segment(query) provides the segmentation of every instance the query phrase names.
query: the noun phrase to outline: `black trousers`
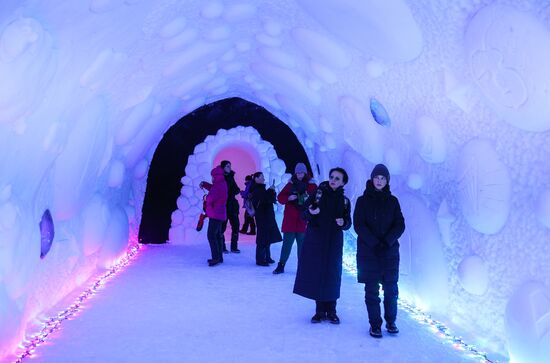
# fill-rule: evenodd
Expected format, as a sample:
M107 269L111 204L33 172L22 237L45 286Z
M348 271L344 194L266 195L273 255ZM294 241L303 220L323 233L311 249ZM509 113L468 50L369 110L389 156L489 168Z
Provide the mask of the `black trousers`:
M316 301L316 313L320 314L327 313L336 313L336 306L337 302L335 301Z
M222 248L223 240L222 226L223 222L222 220L213 219L208 217L208 225L207 236L209 243L211 251L212 259L223 260Z
M381 283L384 291L384 320L388 323L395 323L397 312L398 286L396 280L390 279L390 280L382 278L381 281L373 280L365 283L365 301L368 312L369 322L372 327L381 327L382 323L379 292L379 283Z
M222 230L223 246L222 244L223 251L226 251L227 249L225 245L225 239L224 234L226 230L228 222L231 226L231 249L234 250L238 248L239 228L239 218L238 214L228 214L228 219L224 221L222 226Z
M245 210L244 218L244 222L241 231L242 233L246 233L248 229L249 225L250 227L250 232L251 234L255 234L256 228L254 217L250 216Z

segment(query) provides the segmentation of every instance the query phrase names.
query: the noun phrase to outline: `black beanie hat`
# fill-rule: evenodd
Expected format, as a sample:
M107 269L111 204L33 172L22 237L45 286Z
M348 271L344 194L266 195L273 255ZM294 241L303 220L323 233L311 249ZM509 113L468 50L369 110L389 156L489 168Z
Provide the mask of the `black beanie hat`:
M381 164L377 164L373 169L371 173L371 181L375 176L380 175L381 175L385 177L389 184L390 176L389 171L385 165Z
M226 160L222 160L224 161L221 161L220 166L223 168L229 164L230 164L230 161Z

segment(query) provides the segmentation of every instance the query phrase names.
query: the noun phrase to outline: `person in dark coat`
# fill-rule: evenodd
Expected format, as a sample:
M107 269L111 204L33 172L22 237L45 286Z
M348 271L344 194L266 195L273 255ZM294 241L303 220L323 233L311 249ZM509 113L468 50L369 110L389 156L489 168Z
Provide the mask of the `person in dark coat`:
M232 253L241 253L238 248L239 226L239 204L235 197L239 194L240 190L234 179L235 172L231 168L231 162L227 160L223 160L220 165L224 172L224 176L227 184L228 192L227 205L226 203L227 213L227 217L222 226L222 236L225 232L227 227L228 220L231 226L231 244L230 248ZM225 238L224 236L222 245L224 253L228 253L225 243Z
M265 180L262 172L256 172L253 176L253 182L250 188L251 199L255 210L255 216L257 229L256 242L256 264L260 266L269 266L269 264L275 262L271 257L269 244L282 241L282 237L276 222L273 203L276 203L276 196L274 184L266 190Z
M369 332L371 336L378 338L382 337L381 327L382 323L379 293L379 284L382 284L384 292L384 316L387 331L392 334L400 332L395 324L397 311L399 265L399 244L398 239L405 230L405 224L398 199L391 194L389 184L390 177L388 169L382 164L378 164L374 168L368 181L363 195L359 197L356 203L353 220L354 228L358 235L357 244L357 259L358 281L365 284L365 301L368 313L370 326Z
M289 257L295 240L297 244L297 255L299 260L305 235L306 225L306 221L302 215L304 208L304 203L310 195L314 194L317 187L315 183L310 180L305 164L299 162L295 167L294 174L277 197L278 202L285 205L284 214L282 225L283 239L283 244L277 268L272 273L277 274L284 273L284 267Z
M249 214L243 202L243 209L245 209L244 216L244 221L241 230L239 231L241 234L256 235L256 224L253 216ZM245 178L245 190L240 193L244 202L248 197L253 175L247 175ZM247 233L249 225L250 227L250 232Z
M345 197L343 187L348 181L347 172L341 168L332 168L329 174L329 180L321 183L314 194L307 199L304 215L308 222L303 246L298 266L293 292L302 296L316 301L316 313L311 319L311 323L319 323L325 319L334 324L339 324L340 320L336 313L336 301L340 296L341 277L342 273L343 241L343 231L351 228L351 211L349 199Z

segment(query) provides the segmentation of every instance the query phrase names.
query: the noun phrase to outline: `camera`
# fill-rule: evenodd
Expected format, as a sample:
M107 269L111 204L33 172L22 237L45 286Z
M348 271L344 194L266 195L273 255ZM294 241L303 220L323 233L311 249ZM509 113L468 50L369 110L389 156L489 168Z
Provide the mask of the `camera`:
M310 207L312 209L316 209L319 207L319 203L322 196L322 190L319 188L318 188L315 195L315 198Z

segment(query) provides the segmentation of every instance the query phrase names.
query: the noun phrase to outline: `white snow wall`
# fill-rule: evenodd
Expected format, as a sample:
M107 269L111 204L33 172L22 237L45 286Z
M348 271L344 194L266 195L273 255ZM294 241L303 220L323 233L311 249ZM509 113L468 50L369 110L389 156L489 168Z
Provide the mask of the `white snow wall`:
M151 156L164 131L179 118L203 104L235 95L265 107L292 127L325 177L331 166L342 165L351 173L348 193L354 200L362 191L373 164L384 161L392 172L392 189L400 197L408 226L402 239L401 294L450 323L484 338L475 343L525 362L537 362L550 355L550 175L549 171L550 149L550 8L545 0L479 0L444 2L433 0L350 0L204 1L146 0L33 1L3 0L0 7L0 358L13 350L29 323L100 269L112 264L139 223L145 180ZM56 234L50 253L41 261L38 223L46 207L52 211ZM369 110L372 97L385 106L392 123L376 124Z

